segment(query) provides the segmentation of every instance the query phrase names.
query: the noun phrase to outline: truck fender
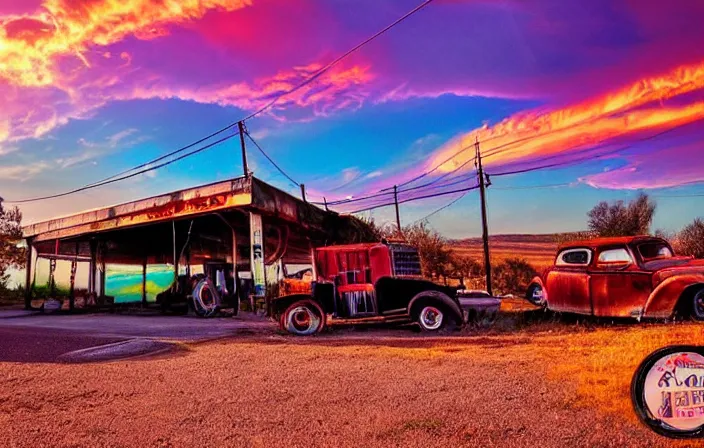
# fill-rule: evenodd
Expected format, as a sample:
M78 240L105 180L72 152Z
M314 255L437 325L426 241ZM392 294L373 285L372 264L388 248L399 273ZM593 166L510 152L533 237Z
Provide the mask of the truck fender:
M532 285L539 285L541 288L543 292L543 298L546 305L548 302L548 295L549 295L546 287L541 276L537 276L532 279L526 292L526 296L525 297L528 301L528 294L530 293Z
M686 289L692 286L700 284L704 287L704 275L696 274L683 274L669 277L660 283L652 292L649 296L643 308L642 316L648 318L670 318L673 314L680 298Z
M463 314L458 304L447 295L439 291L434 291L431 290L427 291L423 291L414 296L410 301L407 308L408 315L410 316L414 306L419 300L425 299L442 303L454 316L458 324L462 325L463 319Z
M304 300L308 300L314 302L319 306L321 311L323 311L323 315L325 314L323 309L321 305L312 295L306 294L294 294L292 295L282 296L278 298L272 300L271 305L273 309L274 315L278 316L282 313L292 304L298 301Z

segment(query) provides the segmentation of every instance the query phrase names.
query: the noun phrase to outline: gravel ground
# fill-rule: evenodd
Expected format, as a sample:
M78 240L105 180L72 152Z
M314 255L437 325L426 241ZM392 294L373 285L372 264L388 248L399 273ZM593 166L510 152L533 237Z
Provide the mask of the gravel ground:
M621 387L628 384L637 359L629 359L618 375L603 371L617 382L613 400L621 405L613 412L600 405L604 397L590 396L591 389L575 371L606 368L597 361L601 348L613 350L634 339L667 342L668 326L583 329L563 324L540 325L505 334L490 331L483 334L428 339L405 330L340 331L314 338L295 338L276 335L258 336L187 345L176 354L125 361L85 364L0 363L0 447L186 447L191 446L294 447L333 446L337 447L438 446L565 447L672 446L672 442L655 435L635 421ZM700 326L678 327L675 338L692 333L704 343ZM690 442L678 442L676 446L696 446Z

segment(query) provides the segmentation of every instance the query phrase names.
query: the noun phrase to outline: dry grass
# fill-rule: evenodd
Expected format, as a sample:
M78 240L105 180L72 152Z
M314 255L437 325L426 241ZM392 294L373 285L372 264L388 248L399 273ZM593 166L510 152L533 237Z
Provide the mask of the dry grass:
M563 357L574 362L559 362L552 364L549 370L551 380L560 381L565 378L575 378L578 384L576 401L579 405L599 408L603 412L610 412L624 416L635 423L636 418L631 409L630 401L621 398L628 395L632 375L645 356L657 349L667 345L684 344L704 345L704 333L700 324L653 324L637 328L629 327L603 328L585 332L579 335L579 341L572 335L555 338L550 347L542 347L540 351L545 358Z
M638 424L631 410L628 389L631 375L643 356L658 347L674 343L704 343L701 325L612 325L555 320L542 315L513 313L488 329L474 329L445 338L427 338L402 330L339 331L312 339L274 336L222 341L192 346L180 356L96 364L68 365L0 363L0 446L123 446L128 447L179 446L337 446L341 447L438 446L564 447L691 446L695 444L665 440Z
M499 235L490 237L490 251L492 260L492 264L498 264L508 258L523 258L537 270L540 271L552 265L557 248L557 244L551 235L530 235L520 236L503 236ZM469 256L477 260L483 260L483 248L481 239L474 238L453 242L452 250L459 255ZM525 239L528 241L520 241L520 239Z
M523 298L516 297L514 298L504 298L501 300L500 311L504 313L517 313L531 311L536 311L541 309L540 307L533 305L529 302Z

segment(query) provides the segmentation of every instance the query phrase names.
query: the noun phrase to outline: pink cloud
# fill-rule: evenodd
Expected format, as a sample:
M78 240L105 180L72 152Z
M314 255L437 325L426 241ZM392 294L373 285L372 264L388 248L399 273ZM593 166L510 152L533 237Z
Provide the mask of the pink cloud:
M597 188L622 189L650 189L670 187L686 184L701 182L704 178L704 159L700 156L704 150L704 144L701 139L701 135L694 135L695 141L668 141L657 145L657 149L628 155L624 158L626 162L624 166L584 177L580 181Z
M381 4L374 0L360 0L351 7L320 0L213 0L208 2L167 0L158 4L148 0L132 0L125 4L105 1L46 0L41 8L31 5L0 17L0 25L10 49L5 56L13 63L0 74L0 93L8 98L5 109L10 130L4 140L10 142L43 136L72 119L85 118L110 101L158 98L172 98L254 110L278 92L286 91L339 54L407 11L408 4ZM544 0L488 2L444 0L435 3L370 44L310 86L278 102L270 115L277 119L309 120L369 104L445 95L543 99L558 107L608 90L680 64L704 59L704 47L690 44L704 39L704 28L697 26L679 27L702 9L685 1L672 1L665 16L656 9L634 1L555 2Z

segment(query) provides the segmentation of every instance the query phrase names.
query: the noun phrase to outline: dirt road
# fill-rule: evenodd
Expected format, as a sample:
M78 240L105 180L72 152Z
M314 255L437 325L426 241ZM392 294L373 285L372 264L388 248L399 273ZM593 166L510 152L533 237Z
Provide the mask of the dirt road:
M673 446L671 442L648 431L634 419L627 393L631 374L644 355L667 343L704 343L701 326L695 324L636 326L575 325L562 323L541 323L516 329L502 327L443 338L425 338L405 330L340 331L314 338L294 338L277 335L259 336L188 345L176 354L149 359L88 364L0 363L0 446L124 446L128 447L173 446L307 446L500 446L504 447L567 446ZM678 442L676 446L696 446L692 443Z

